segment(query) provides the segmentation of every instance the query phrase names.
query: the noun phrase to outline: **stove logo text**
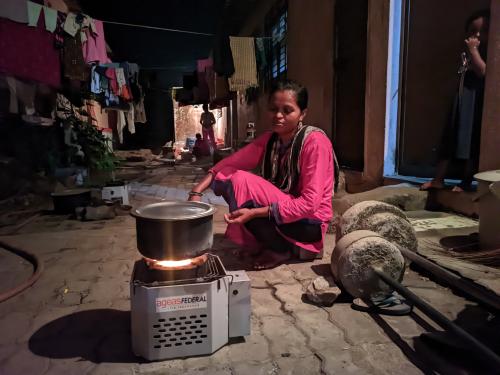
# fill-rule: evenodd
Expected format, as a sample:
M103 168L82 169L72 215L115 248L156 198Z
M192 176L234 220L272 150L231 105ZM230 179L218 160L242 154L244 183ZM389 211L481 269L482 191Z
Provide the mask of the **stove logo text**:
M204 294L188 295L157 298L156 299L155 304L156 308L156 312L164 312L173 311L194 309L205 308L207 307L207 293L202 293Z

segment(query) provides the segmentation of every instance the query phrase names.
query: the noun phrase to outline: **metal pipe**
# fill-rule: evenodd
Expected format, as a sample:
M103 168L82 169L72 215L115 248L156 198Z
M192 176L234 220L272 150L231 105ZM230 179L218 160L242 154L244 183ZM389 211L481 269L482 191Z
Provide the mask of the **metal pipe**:
M496 311L500 311L500 299L492 293L488 294L484 289L471 282L466 281L461 277L426 259L416 253L400 247L400 250L404 257L408 259L438 278L446 282L450 286L459 290L473 299L476 300L488 308Z
M488 359L491 363L500 368L500 357L493 351L446 317L430 305L408 289L379 269L373 267L373 271L380 277L380 279L393 288L399 293L410 301L425 314L444 329L452 333L457 337L470 344L472 350Z

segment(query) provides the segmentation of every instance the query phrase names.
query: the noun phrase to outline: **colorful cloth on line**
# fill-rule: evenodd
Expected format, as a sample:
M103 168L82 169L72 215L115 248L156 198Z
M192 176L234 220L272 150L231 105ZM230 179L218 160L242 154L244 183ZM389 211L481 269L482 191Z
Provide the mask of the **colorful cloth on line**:
M14 22L0 17L0 73L17 77L22 79L45 83L53 87L59 87L61 82L60 67L61 66L59 53L54 46L54 34L51 33L40 27L28 27L27 25Z
M258 85L256 63L254 38L244 37L230 37L230 44L235 70L234 74L229 79L229 89L232 91L240 91L245 90L250 87L257 87Z

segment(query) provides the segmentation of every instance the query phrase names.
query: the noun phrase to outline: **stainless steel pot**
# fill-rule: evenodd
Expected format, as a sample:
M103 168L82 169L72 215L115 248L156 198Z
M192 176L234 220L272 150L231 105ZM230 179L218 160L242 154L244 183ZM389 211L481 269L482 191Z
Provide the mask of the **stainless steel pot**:
M213 215L216 209L208 204L200 202L165 201L146 205L133 210L130 214L136 218L137 246L140 253L146 258L158 260L180 260L195 257L205 250L211 248L213 241Z

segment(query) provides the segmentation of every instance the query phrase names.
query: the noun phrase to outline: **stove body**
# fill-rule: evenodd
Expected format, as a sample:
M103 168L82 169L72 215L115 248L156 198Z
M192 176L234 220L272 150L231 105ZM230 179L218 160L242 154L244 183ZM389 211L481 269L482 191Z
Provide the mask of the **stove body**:
M201 266L191 270L161 271L149 269L143 260L137 261L132 274L131 287L131 319L132 347L134 354L150 360L157 360L200 355L211 354L226 344L229 338L249 335L251 307L250 290L250 281L245 271L226 271L217 256L209 255L207 262Z

